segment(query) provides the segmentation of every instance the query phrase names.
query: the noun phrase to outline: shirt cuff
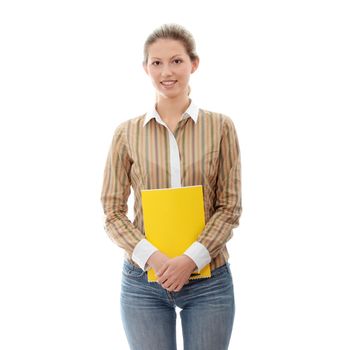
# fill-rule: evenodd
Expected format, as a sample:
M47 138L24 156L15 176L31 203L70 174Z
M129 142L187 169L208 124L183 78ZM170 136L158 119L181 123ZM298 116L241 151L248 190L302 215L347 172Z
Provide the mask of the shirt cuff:
M148 264L146 265L148 259L154 252L158 250L155 246L146 239L141 239L136 245L133 251L132 256L132 260L136 262L144 271L149 271L150 267Z
M198 273L202 270L204 266L211 262L211 258L209 252L205 246L196 240L183 254L184 254L190 257L194 261L197 266L197 269L192 272Z

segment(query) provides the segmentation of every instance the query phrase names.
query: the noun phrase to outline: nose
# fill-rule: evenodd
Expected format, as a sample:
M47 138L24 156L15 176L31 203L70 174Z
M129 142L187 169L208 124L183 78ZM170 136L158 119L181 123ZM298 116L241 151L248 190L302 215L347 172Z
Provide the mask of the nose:
M167 77L172 76L172 72L171 67L168 66L170 65L164 64L162 70L162 75L163 77Z

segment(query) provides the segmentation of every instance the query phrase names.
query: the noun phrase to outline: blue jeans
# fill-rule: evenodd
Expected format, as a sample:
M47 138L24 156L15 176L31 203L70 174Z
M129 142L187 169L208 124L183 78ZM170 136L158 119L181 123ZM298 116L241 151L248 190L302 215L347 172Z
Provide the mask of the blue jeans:
M147 273L137 266L135 266L124 260L122 271L122 278L120 300L121 315L125 333L131 350L176 350L176 313L175 306L181 308L180 312L184 346L184 350L227 350L229 345L232 331L235 311L235 306L233 284L229 262L211 272L212 277L203 279L191 280L178 292L170 292L163 288L158 282L147 282Z

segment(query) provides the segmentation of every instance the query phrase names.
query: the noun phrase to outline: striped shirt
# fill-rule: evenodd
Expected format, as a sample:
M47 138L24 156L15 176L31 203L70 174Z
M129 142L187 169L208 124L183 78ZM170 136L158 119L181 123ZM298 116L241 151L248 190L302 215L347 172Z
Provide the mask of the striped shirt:
M229 258L226 242L233 237L233 228L238 226L242 210L241 191L241 173L240 150L236 130L232 119L226 115L198 108L190 98L190 105L183 114L173 134L161 118L153 105L149 112L123 122L116 127L108 154L104 172L101 200L105 216L105 229L110 238L120 247L124 249L126 260L147 270L149 266L145 263L150 255L157 249L145 238L141 199L141 190L150 189L202 185L203 189L205 216L205 227L195 242L184 253L192 258L197 266L197 271L209 263L212 270L224 264ZM134 193L134 222L130 221L127 215L128 210L127 201L131 190L132 186Z

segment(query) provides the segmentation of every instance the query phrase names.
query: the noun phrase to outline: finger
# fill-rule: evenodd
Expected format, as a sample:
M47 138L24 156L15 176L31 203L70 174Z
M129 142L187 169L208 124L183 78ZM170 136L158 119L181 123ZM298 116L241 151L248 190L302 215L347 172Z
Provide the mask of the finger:
M162 276L158 278L158 280L160 283L164 283L166 280L167 282L168 276L167 274L163 274Z
M169 280L167 280L163 283L162 284L163 288L168 289L172 287L173 286L173 282Z
M168 268L167 263L164 263L161 267L156 274L157 274L158 277L161 277L166 270Z
M181 290L183 286L182 284L178 285L174 290L176 292L182 291Z
M168 288L165 288L169 291L177 291L175 290L179 287L176 285L177 286L173 285Z
M177 280L175 280L175 281L167 283L165 284L167 285L166 289L168 289L170 291L174 291L178 288L180 287L181 290L182 284L182 283Z

